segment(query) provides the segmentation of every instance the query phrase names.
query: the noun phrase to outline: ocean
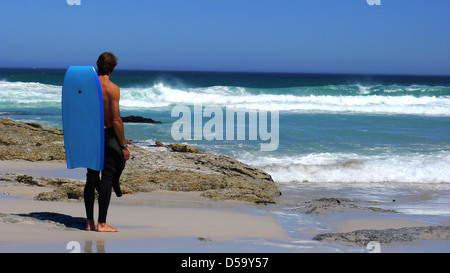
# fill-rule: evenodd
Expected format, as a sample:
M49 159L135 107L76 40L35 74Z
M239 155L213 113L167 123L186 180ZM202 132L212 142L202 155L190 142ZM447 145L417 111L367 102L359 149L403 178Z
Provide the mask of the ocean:
M122 116L137 115L162 122L155 124L125 123L126 138L143 147L153 147L156 141L167 143L185 143L207 152L224 154L268 172L284 193L304 192L306 186L342 192L351 185L366 193L380 193L380 189L385 189L390 198L394 193L388 189L398 187L416 189L424 187L443 187L447 193L450 185L450 76L398 76L252 73L130 71L116 70L110 78L121 88L121 99L120 103ZM61 91L65 69L0 69L0 117L29 122L33 122L62 129L61 114ZM172 113L181 105L191 110L212 108L222 110L220 119L226 122L226 108L244 114L246 118L244 124L233 124L235 131L241 126L245 127L244 136L225 138L228 127L214 128L223 138L210 139L194 137L196 126L202 126L204 130L217 112L209 116L203 112L200 124L193 124L196 117L192 116L191 139L174 139L172 128L181 117L180 113ZM262 151L261 144L270 141L261 135L251 139L251 129L262 131L260 125L252 127L249 114L256 112L261 118L261 113L267 113L267 132L277 130L277 142L274 150ZM432 206L427 212L438 211L450 215L449 202L447 198L438 208ZM271 122L275 116L278 121L275 128Z

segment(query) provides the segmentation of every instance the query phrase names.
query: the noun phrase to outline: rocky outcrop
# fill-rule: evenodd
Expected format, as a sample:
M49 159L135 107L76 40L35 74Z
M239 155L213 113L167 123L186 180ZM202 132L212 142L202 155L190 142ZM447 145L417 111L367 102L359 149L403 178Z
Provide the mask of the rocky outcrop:
M217 200L239 200L260 203L273 203L275 198L281 194L269 174L265 172L226 156L207 153L201 153L191 147L187 153L184 148L182 152L173 152L173 144L170 150L163 152L153 152L137 146L130 148L132 159L127 163L121 179L122 188L132 191L147 191L157 189L176 191L203 191L202 196Z
M314 236L313 240L322 241L348 243L357 245L366 246L371 242L375 242L381 244L402 243L418 240L446 240L450 239L450 226L421 226L419 227L408 227L380 229L366 229L356 230L348 232L319 234ZM355 214L359 214L364 212L379 213L398 213L398 211L376 207L376 205L381 205L384 203L372 201L355 200L344 198L321 198L307 201L299 205L292 209L300 211L306 214L310 214L319 217L328 217L334 214L349 212Z
M17 160L40 161L65 160L63 134L62 130L45 127L35 123L26 123L16 122L10 119L0 119L0 160Z
M193 147L184 144L160 145L168 150L151 150L129 143L131 158L126 164L120 180L121 186L124 193L145 192L161 189L175 191L200 191L202 196L215 200L236 200L257 203L274 203L274 199L281 194L270 175L263 171L226 156L199 152ZM62 130L53 129L32 123L22 123L7 119L0 119L0 160L19 160L38 161L65 160L63 136ZM54 193L45 193L38 197L41 200L55 200L69 198L81 198L79 188L85 184L70 180L58 179L59 183L53 179L20 178L25 181L33 181L41 186L50 185L57 188Z
M185 152L196 153L200 153L197 149L188 145L184 144L172 144L166 145L159 141L157 141L155 142L156 146L164 147L173 151L178 152Z
M386 244L402 242L408 242L416 240L450 240L450 226L427 226L425 227L407 227L394 229L394 228L378 230L374 229L357 230L355 231L344 233L336 233L320 234L314 237L313 240L324 241L337 241L356 244L364 246L368 245L368 243L373 241L382 244Z
M132 116L121 117L122 121L124 122L141 123L161 123L160 121L156 121L150 118L145 118L141 116L137 116L131 115Z

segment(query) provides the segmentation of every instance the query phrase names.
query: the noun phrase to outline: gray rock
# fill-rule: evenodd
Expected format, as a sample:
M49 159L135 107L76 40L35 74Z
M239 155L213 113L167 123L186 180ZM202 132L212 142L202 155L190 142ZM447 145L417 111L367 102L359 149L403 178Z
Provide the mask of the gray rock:
M393 229L394 228L379 230L370 229L351 231L353 232L341 233L332 233L316 235L312 240L325 241L337 241L366 246L370 241L375 241L381 244L386 244L402 242L407 242L415 240L450 240L450 226L427 226L425 227L412 227Z

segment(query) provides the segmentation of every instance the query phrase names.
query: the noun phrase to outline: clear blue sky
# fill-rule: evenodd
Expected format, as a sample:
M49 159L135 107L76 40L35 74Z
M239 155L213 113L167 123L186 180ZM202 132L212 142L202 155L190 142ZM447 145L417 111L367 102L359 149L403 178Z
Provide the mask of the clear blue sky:
M69 64L94 65L99 54L104 51L113 51L119 58L119 69L236 71L360 73L450 75L450 0L381 0L381 6L369 6L365 0L102 0L81 0L81 6L69 6L66 0L0 0L0 67L37 67L66 68Z

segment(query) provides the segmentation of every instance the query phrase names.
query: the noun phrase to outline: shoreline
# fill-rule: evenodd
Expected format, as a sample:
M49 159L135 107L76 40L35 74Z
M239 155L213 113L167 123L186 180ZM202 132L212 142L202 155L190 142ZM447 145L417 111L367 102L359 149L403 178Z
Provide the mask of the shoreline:
M357 202L353 200L327 198L329 193L320 191L323 203L315 203L287 194L277 198L277 204L259 205L250 202L234 201L217 201L201 196L201 192L185 192L161 190L128 194L118 198L113 195L107 221L112 225L121 229L120 233L104 233L83 231L83 226L85 222L84 205L83 201L71 199L64 201L38 201L33 198L41 192L52 192L53 188L33 186L13 181L4 181L12 177L23 174L30 175L34 173L53 175L57 175L61 178L74 177L73 170L66 170L64 162L0 161L3 179L0 179L0 201L1 205L0 218L0 252L69 252L66 245L73 240L80 243L82 252L234 252L315 253L345 252L368 253L366 245L361 243L340 241L333 234L348 234L360 230L372 230L383 232L390 229L396 231L406 228L448 226L450 222L443 217L421 217L400 213L391 213L388 206L385 211L374 211L361 208L382 207L374 202ZM382 243L382 252L450 252L450 238L448 230L436 234L430 233L426 236L417 240ZM318 213L305 213L313 205L327 209ZM303 193L304 197L314 198L315 194L311 191ZM286 206L293 200L304 206ZM336 202L337 206L324 206L328 202ZM393 203L392 209L398 204ZM321 239L315 239L320 234Z
M0 252L67 252L66 245L69 241L86 242L97 241L106 246L111 244L126 252L133 252L138 250L127 247L129 243L170 241L176 248L181 243L180 250L185 249L188 253L190 248L182 245L189 241L191 245L197 244L230 242L244 238L256 239L263 238L268 240L283 241L288 239L277 220L273 216L263 212L254 210L253 206L242 202L221 202L209 200L200 196L200 192L178 192L159 190L151 192L127 194L119 198L112 196L108 217L108 223L122 230L117 233L104 233L84 230L85 226L84 202L78 200L58 201L38 201L34 199L37 194L54 189L21 184L13 181L5 181L0 178L0 201L1 205L0 214ZM20 167L21 162L16 162L16 168L35 166L30 171L35 171L44 165L52 170L65 171L60 169L61 165L57 163L53 164L26 163ZM142 251L159 251L150 244L147 249ZM95 213L99 210L96 204ZM5 171L10 173L11 169Z

